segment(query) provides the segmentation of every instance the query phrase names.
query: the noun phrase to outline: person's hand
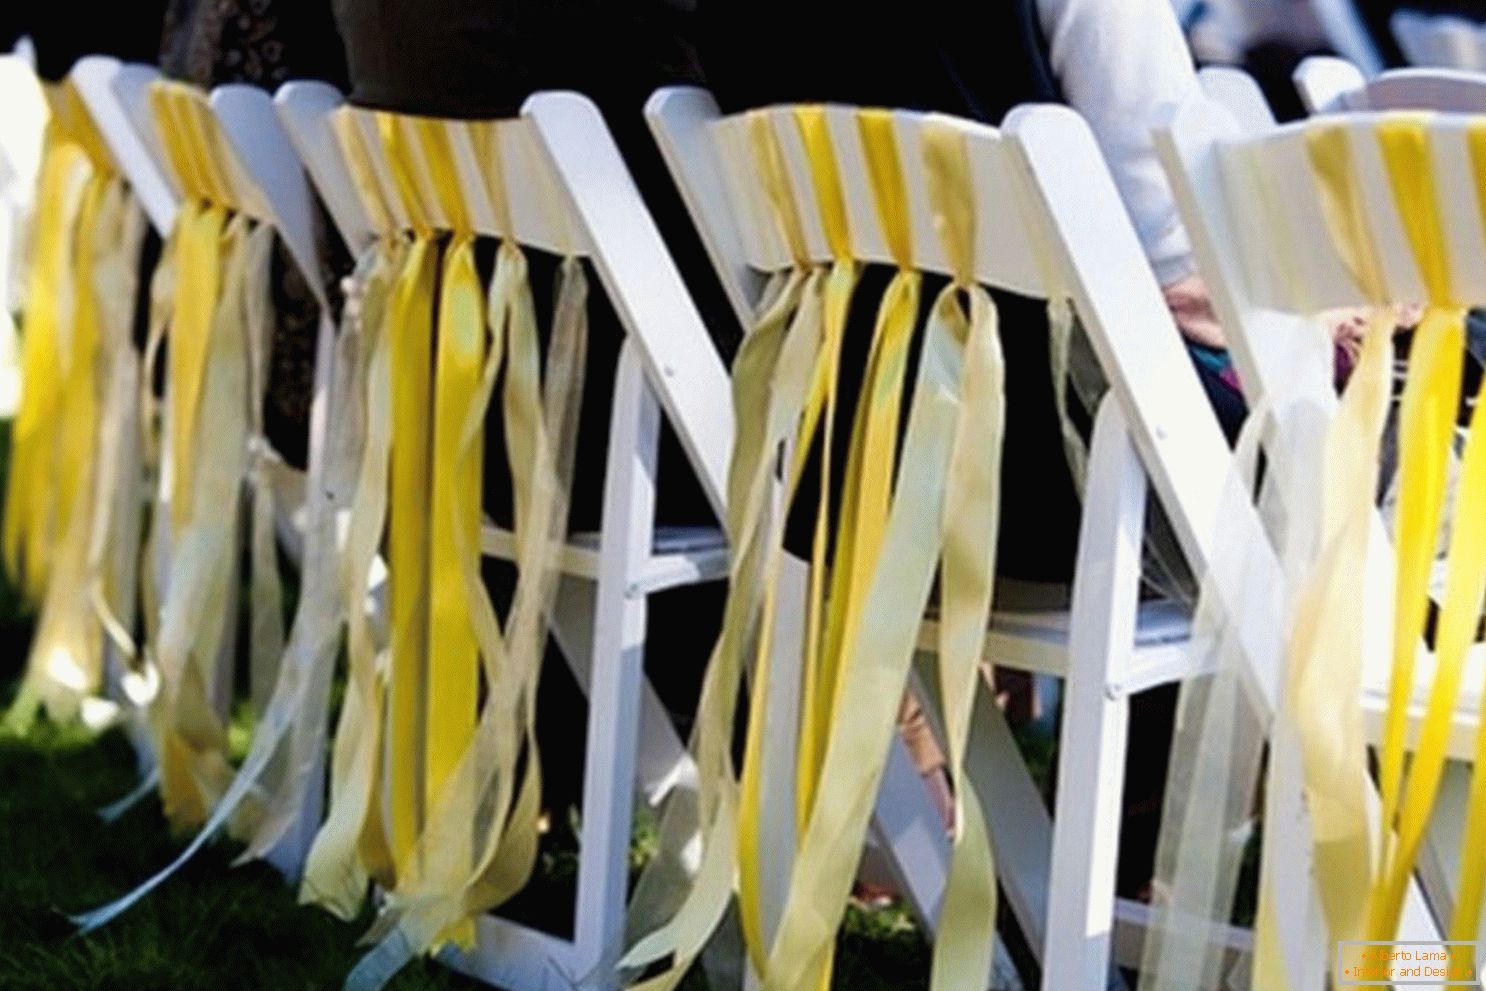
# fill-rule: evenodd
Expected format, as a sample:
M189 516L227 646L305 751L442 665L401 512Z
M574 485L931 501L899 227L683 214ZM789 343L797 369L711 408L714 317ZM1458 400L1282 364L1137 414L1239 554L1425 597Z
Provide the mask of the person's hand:
M1219 323L1206 286L1201 277L1193 274L1163 287L1163 295L1179 330L1191 342L1215 349L1227 349L1226 338Z
M1341 308L1324 311L1317 316L1322 326L1327 328L1335 347L1345 354L1349 365L1354 364L1360 354L1362 342L1369 322L1369 312L1362 308Z

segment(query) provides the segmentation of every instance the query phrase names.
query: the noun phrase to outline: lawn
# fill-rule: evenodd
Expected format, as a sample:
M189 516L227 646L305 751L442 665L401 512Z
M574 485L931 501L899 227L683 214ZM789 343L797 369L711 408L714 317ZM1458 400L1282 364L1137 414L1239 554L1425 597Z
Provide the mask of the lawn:
M52 726L42 721L26 737L0 734L0 991L315 991L337 988L362 951L356 946L371 917L344 924L320 910L297 905L291 888L265 864L232 869L236 847L225 840L206 850L175 877L113 924L90 936L76 936L66 915L94 908L124 893L170 860L183 839L171 836L155 799L144 800L112 824L102 823L96 810L129 792L137 782L133 752L119 730L93 735L80 728ZM834 986L842 991L913 991L927 986L928 954L922 937L899 905L867 911L853 904L843 933ZM538 877L511 908L520 917L558 923L571 913L574 868L571 811L547 837ZM32 620L8 584L0 577L0 712L13 698L25 661ZM406 969L390 987L396 991L482 987L424 960ZM251 728L239 722L232 737L243 746ZM683 988L704 991L706 982L695 972ZM5 435L0 429L0 466L4 465Z

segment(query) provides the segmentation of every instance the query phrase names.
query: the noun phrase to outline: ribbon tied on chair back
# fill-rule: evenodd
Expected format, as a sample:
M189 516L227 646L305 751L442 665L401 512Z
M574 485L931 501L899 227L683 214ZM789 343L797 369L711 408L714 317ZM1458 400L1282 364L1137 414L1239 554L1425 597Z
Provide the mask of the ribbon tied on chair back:
M6 721L23 730L42 705L53 719L72 719L85 701L96 700L103 688L105 633L132 623L138 562L141 470L137 409L140 374L132 337L135 292L144 226L143 216L71 80L47 89L52 115L45 134L29 304L23 322L23 391L13 430L3 532L4 566L41 614L22 687ZM125 662L134 660L126 643Z
M981 218L963 124L944 118L914 120L929 223L918 223L901 145L904 119L894 112L805 105L757 111L717 122L718 138L751 155L759 202L772 221L786 265L774 274L732 370L737 433L729 475L730 587L723 626L707 668L692 745L701 784L694 803L675 803L661 825L662 844L699 852L689 879L664 868L685 893L662 912L641 879L631 912L632 945L620 963L636 989L675 987L723 918L735 889L748 958L765 989L818 991L829 986L837 928L844 915L936 574L940 605L939 678L949 766L957 788L954 851L934 951L933 988L978 986L989 972L995 925L995 875L982 801L962 768L992 600L1005 396L996 307L976 275L977 226ZM796 728L770 727L766 700L778 650L775 625L786 517L812 460L819 474L802 649L795 783L795 850L765 850L761 832L764 739ZM864 170L882 252L896 270L877 307L847 446L838 512L832 513L832 451L837 442L841 351L851 309L867 253L844 194L842 142L855 143L853 164ZM919 230L935 231L949 280L922 316ZM770 912L761 878L767 861L782 856L794 860L782 904ZM743 767L734 773L735 711L750 669ZM791 145L803 154L812 190L798 191L788 164ZM812 252L801 202L814 205L825 254ZM907 389L916 338L919 354L913 386Z
M387 892L372 938L378 944L348 978L348 988L380 988L411 958L447 943L472 946L475 917L507 900L525 885L536 859L541 789L535 722L536 693L563 543L587 336L587 277L552 187L521 190L543 201L560 264L550 335L544 359L526 259L506 177L513 162L545 182L526 122L419 118L347 107L336 112L334 126L358 195L378 235L359 262L365 280L358 314L367 364L364 399L366 434L343 547L341 583L348 616L348 690L336 734L329 813L310 854L302 895L344 917L355 916L373 879ZM514 506L516 589L507 615L498 617L481 577L483 436L487 412L498 383ZM388 605L385 637L365 615L369 583L380 551L386 563ZM493 274L483 287L475 248L480 235L499 237Z
M1283 510L1288 532L1310 534L1289 598L1288 670L1270 741L1292 741L1297 748L1311 840L1310 860L1327 934L1319 959L1332 957L1337 940L1397 940L1406 896L1430 826L1444 771L1463 705L1462 688L1476 644L1486 586L1486 432L1478 398L1466 426L1460 420L1466 308L1486 298L1473 258L1486 227L1486 121L1418 112L1317 118L1221 146L1231 208L1246 209L1244 185L1262 207L1237 224L1256 304L1308 317L1325 306L1362 302L1371 312L1359 362L1334 406L1316 457L1270 449L1271 474L1298 472ZM1477 939L1486 869L1486 731L1476 739L1475 769L1461 852L1457 897L1447 939ZM1397 508L1391 534L1380 524L1378 500L1392 390L1394 328L1400 304L1426 304L1412 338L1398 411ZM1256 986L1297 987L1285 948L1308 937L1280 929L1274 871L1262 873L1254 965ZM1371 670L1380 670L1387 685L1377 763L1382 829L1376 829L1363 699ZM1296 396L1268 395L1265 412L1278 420L1264 443L1293 443ZM1171 973L1210 974L1220 948L1208 945L1200 971L1147 958L1147 968L1168 978L1149 986L1187 987ZM1224 893L1171 892L1176 905L1211 904L1225 923L1233 889L1231 876ZM1307 254L1290 251L1313 216L1323 235ZM1329 367L1324 382L1299 383L1311 396L1331 394ZM1191 846L1196 837L1181 836L1174 855ZM1427 638L1432 593L1439 609ZM1319 336L1326 332L1318 320L1303 328Z
M153 359L164 342L167 356L161 459L164 479L149 538L168 547L164 587L151 590L155 608L147 618L147 655L158 668L161 688L153 709L160 756L161 794L167 816L177 830L202 826L230 782L224 709L231 697L231 668L219 662L236 626L241 490L246 481L251 495L251 668L256 679L271 684L283 649L282 602L273 527L274 509L267 462L277 457L263 435L262 406L272 332L271 265L274 237L266 208L221 134L204 92L185 84L161 81L152 85L149 104L183 203L155 276L147 356Z

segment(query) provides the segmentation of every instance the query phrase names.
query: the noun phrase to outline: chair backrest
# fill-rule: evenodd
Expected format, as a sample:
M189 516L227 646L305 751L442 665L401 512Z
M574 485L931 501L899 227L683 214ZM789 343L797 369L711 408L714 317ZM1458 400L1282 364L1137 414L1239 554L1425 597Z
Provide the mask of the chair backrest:
M49 113L38 80L32 65L19 55L3 54L0 58L0 104L6 108L4 117L0 124L0 180L5 195L12 198L33 190L41 156L43 130Z
M10 311L18 308L23 288L16 265L20 245L24 244L24 227L33 206L42 150L42 137L49 113L34 69L28 60L17 54L0 54L0 105L6 108L0 127L0 308Z
M243 193L275 228L306 277L312 291L327 313L330 308L325 296L317 247L313 194L288 137L277 118L271 95L256 86L236 84L217 87L210 95L210 106L227 144L240 161L239 181L252 188Z
M1404 9L1394 14L1390 21L1390 27L1406 60L1413 66L1451 68L1474 70L1486 69L1486 35L1481 25L1461 17L1428 13L1423 11Z
M964 122L951 122L965 134L974 178L981 246L976 273L985 283L1037 296L1067 295L1087 332L1161 501L1170 511L1185 552L1200 573L1207 567L1221 533L1244 532L1265 543L1256 516L1220 514L1230 463L1229 454L1101 154L1086 124L1066 106L1035 106L1014 110L1001 130ZM647 117L722 280L748 323L762 277L791 263L768 213L761 212L761 182L737 146L746 117L723 117L709 94L693 88L660 90L647 105ZM851 228L852 253L865 261L889 259L865 183L853 109L826 108ZM810 258L831 258L819 227L815 183L805 163L791 108L775 107L761 113L776 134ZM894 116L903 173L916 188L911 194L914 265L941 272L944 264L928 215L918 154L926 115L897 111ZM1260 697L1274 699L1280 664L1273 645L1256 636L1250 646L1250 670ZM1256 567L1278 567L1272 557Z
M1265 129L1275 124L1275 117L1262 90L1255 79L1242 69L1226 66L1214 66L1201 69L1198 74L1200 84L1204 93L1227 109L1238 120L1245 130L1255 131Z
M171 229L178 203L178 194L158 161L150 152L127 110L116 85L125 67L116 59L106 56L87 56L73 67L71 77L82 100L103 138L115 166L128 182L155 229L163 235Z
M1368 81L1352 64L1334 57L1318 56L1305 59L1296 70L1294 80L1306 108L1311 113L1352 111L1421 109L1467 113L1486 111L1486 73L1444 68L1390 70Z
M497 121L458 121L387 114L348 107L330 87L316 83L292 83L277 94L278 113L320 190L354 189L357 196L326 195L331 214L354 251L365 247L374 237L410 231L415 221L446 229L452 224L448 206L433 195L432 167L417 137L429 137L445 151L474 232L495 237L510 236L525 246L588 257L632 340L638 345L652 385L715 508L720 510L733 431L726 371L596 107L578 93L538 93L527 100L518 117ZM384 134L402 143L403 161L396 164L389 158ZM361 168L353 168L346 155L348 145L365 157ZM497 209L502 198L509 210L510 230L505 230ZM352 181L359 171L366 181Z
M749 322L762 281L756 276L789 269L796 259L773 218L769 196L751 150L749 128L757 125L757 114L718 117L709 93L693 89L667 89L657 93L646 110L704 239L745 322ZM1018 210L1013 162L1007 144L993 128L963 120L908 111L893 112L900 161L910 199L913 268L946 275L950 269L931 219L923 161L923 129L933 119L962 131L969 147L977 202L986 205L985 219L978 225L977 275L984 284L1038 297L1048 297L1049 247L1038 241ZM858 109L845 106L826 106L823 118L835 155L853 259L869 263L896 264L879 221L858 126ZM798 217L808 261L827 264L834 256L821 222L822 193L815 180L795 116L797 108L785 106L760 112L777 139L794 202L787 207ZM714 119L701 129L686 127L710 112ZM707 149L687 145L705 139Z
M1291 372L1295 335L1280 317L1306 316L1326 307L1370 304L1336 244L1329 237L1325 208L1307 150L1308 137L1320 126L1342 129L1349 148L1386 298L1399 303L1429 299L1409 238L1410 219L1397 204L1379 144L1377 129L1390 115L1362 111L1247 133L1230 115L1210 103L1194 102L1179 109L1169 126L1158 132L1158 143L1204 270L1216 274L1212 288L1221 321L1237 329L1231 342L1247 388L1263 389ZM1477 204L1471 147L1479 121L1466 116L1440 115L1424 123L1438 204ZM1486 252L1480 211L1472 209L1438 209L1439 222L1450 249L1453 296L1464 305L1486 301Z

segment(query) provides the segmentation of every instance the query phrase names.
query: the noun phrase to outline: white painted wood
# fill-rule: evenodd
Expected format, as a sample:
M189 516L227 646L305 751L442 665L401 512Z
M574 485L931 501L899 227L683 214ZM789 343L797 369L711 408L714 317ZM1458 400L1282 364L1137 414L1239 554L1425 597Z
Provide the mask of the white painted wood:
M636 779L640 798L651 808L658 808L677 782L696 773L684 742L680 739L661 700L647 682L640 701L640 725L636 759ZM553 637L569 665L577 684L586 697L589 693L594 646L593 635L596 610L596 582L568 574L560 576L551 619Z
M626 340L619 357L611 419L595 615L575 926L575 962L581 974L595 973L588 986L598 990L616 986L617 975L600 971L600 965L622 953L635 769L646 627L646 596L630 593L631 569L650 549L654 524L656 456L661 417L632 342Z
M451 946L438 955L438 959L457 971L482 982L514 991L572 991L580 986L581 973L573 963L573 945L567 941L493 915L476 918L476 946L471 952L461 952Z
M666 411L714 509L721 511L727 461L734 433L727 373L595 106L580 95L565 93L541 93L530 98L523 107L523 118L531 123L546 161L572 205L577 236L594 248L594 263L629 333L638 339L650 381Z
M1049 946L1044 954L1043 989L1050 991L1103 987L1109 974L1129 711L1129 700L1120 687L1131 661L1139 591L1146 488L1144 474L1115 402L1105 402L1097 415L1090 452L1088 490L1107 497L1086 502L1075 579L1069 669L1064 698L1048 902L1048 931L1064 942Z
M1008 119L1007 130L1033 205L1053 236L1048 241L1068 281L1074 302L1119 404L1156 494L1171 516L1173 529L1196 573L1206 573L1218 543L1233 540L1254 546L1260 588L1278 588L1277 567L1258 518L1246 511L1230 514L1224 496L1231 460L1214 415L1201 392L1183 347L1087 127L1072 111L1059 107L1018 108ZM1250 613L1240 627L1247 674L1259 699L1274 703L1280 666L1279 646L1269 638L1281 605L1268 596L1243 596L1243 577L1220 569L1213 574L1216 594L1231 602L1248 601ZM1160 382L1160 388L1137 385Z
M711 96L685 88L660 90L647 104L647 116L671 167L687 169L675 175L689 205L696 204L694 218L712 257L731 259L719 274L735 297L754 299L740 283L744 265L762 273L787 268L791 260L771 224L744 240L742 258L728 238L742 220L760 211L763 194L744 132L744 116L718 117ZM854 256L860 261L893 264L881 233L856 134L855 107L829 106L827 112L844 189ZM977 274L984 282L1035 296L1044 291L1027 231L1016 223L979 224L977 251L980 267ZM947 274L949 270L926 207L920 136L928 115L895 111L900 154L913 209L915 265L925 271ZM811 176L789 106L765 110L782 145L812 261L827 262L832 258L819 223ZM966 133L979 154L972 155L977 198L982 203L1014 202L1012 176L994 128L942 116L941 120ZM723 213L723 203L730 203L732 223L714 230L709 219ZM701 152L699 130L714 144L710 155ZM726 173L725 191L718 189L714 170Z
M304 275L321 308L328 309L317 248L315 206L308 181L288 135L278 119L271 94L255 86L237 84L218 87L210 95L211 108L247 182L252 188L248 195L258 201Z
M20 399L20 344L12 313L21 312L26 288L25 259L35 201L44 134L49 111L31 62L19 54L0 54L0 105L6 109L0 120L0 417L13 417Z
M171 193L177 205L180 198L180 186L172 172L157 130L149 104L149 90L151 85L161 77L160 71L154 66L126 62L113 74L112 85L116 96L133 128L133 133L154 164L154 169ZM148 170L141 162L138 166L141 176ZM162 214L162 220L173 216L174 210L170 209L168 214Z
M1365 78L1357 67L1344 59L1333 56L1310 56L1303 60L1296 69L1292 78L1307 113L1337 112L1351 108L1346 103L1348 95L1365 87ZM1228 102L1208 87L1207 92L1221 103Z
M501 986L608 988L614 981L599 965L612 960L623 931L634 780L652 807L695 770L641 667L647 598L656 591L726 576L726 547L717 528L654 528L655 444L663 405L716 505L720 503L721 481L732 433L725 374L602 123L588 102L568 94L533 98L524 117L495 123L516 238L527 246L589 254L627 329L615 386L602 532L570 535L560 565L565 573L553 611L553 633L591 703L574 942L557 940L495 916L482 918L477 952L450 960L459 969ZM287 85L276 98L279 117L348 244L361 250L376 236L369 218L331 125L344 100L324 83ZM501 235L467 128L452 122L441 125L455 152L456 168L478 232ZM366 137L375 191L405 230L413 216L395 196L390 167L372 114L351 110L350 123ZM487 524L481 537L484 553L509 559L513 549L510 533ZM426 188L431 182L427 163L415 162L415 180L425 185L419 206L433 223L449 222Z
M127 180L155 230L164 237L173 225L178 202L176 194L165 174L140 137L115 84L124 66L116 59L105 56L89 56L77 61L70 75L84 104L107 144L115 164Z
M1410 9L1403 9L1394 14L1390 21L1390 28L1406 60L1412 66L1479 70L1486 70L1486 35L1481 24L1458 16Z
M698 181L678 181L677 186L690 214L698 220L698 227L704 231L703 243L741 324L746 327L753 321L753 308L763 289L763 276L749 264L745 236L751 236L758 224L739 224L732 204L715 195L724 181L718 143L712 139L706 124L718 116L718 108L710 92L696 88L665 88L657 91L646 105L646 116L671 173L678 177L699 176Z
M351 176L336 144L333 132L324 125L326 117L344 103L344 96L332 85L317 81L296 81L285 84L275 95L274 100L278 115L300 161L304 166L333 221L353 254L358 254L370 244L376 235L365 209L356 195Z
M1227 66L1214 66L1201 69L1198 74L1203 91L1225 107L1249 129L1256 130L1275 125L1275 119L1263 92L1252 76L1242 70Z
M1438 69L1403 69L1387 72L1371 81L1363 92L1353 98L1351 109L1396 110L1421 109L1462 113L1480 113L1486 110L1486 72Z
M1252 533L1257 546L1266 547L1256 517L1233 519L1218 514L1228 462L1228 454L1097 150L1082 123L1067 110L1038 108L1019 111L1008 120L1009 141L988 128L964 124L983 211L1002 204L1024 207L1034 226L996 225L994 246L982 245L980 277L992 284L1033 293L1043 289L1035 258L1041 244L1052 245L1051 270L1068 283L1122 408L1129 416L1134 443L1162 501L1171 510L1186 551L1201 571L1219 539ZM726 259L719 272L736 298L748 298L738 272L778 270L788 262L771 228L760 229L757 181L750 173L741 120L709 118L706 100L682 90L658 94L649 104L650 119L714 259ZM850 216L854 255L873 262L886 260L871 201L861 184L859 154L850 138L849 108L829 108ZM812 258L821 262L827 256L817 226L810 222L809 177L804 171L786 107L770 110L801 213ZM1279 646L1258 633L1248 641L1251 680L1262 698L1273 700L1279 668ZM905 170L915 191L924 185L914 155L923 118L902 112L897 116ZM943 270L934 242L925 240L921 193L915 195L915 264L928 270ZM1031 884L1004 876L1012 903L1046 902L1046 870ZM1279 603L1261 598L1253 604L1255 630L1273 629ZM727 202L739 236L710 229ZM1001 864L1046 864L1046 845L1041 853L999 858ZM1035 933L1034 946L1043 947L1043 913L1033 911L1026 931ZM698 128L710 129L714 146L710 156L699 151ZM1238 576L1228 575L1222 590L1238 600ZM1276 565L1260 551L1260 573L1272 574ZM1174 679L1185 673L1178 662L1161 669ZM1022 823L1008 833L1013 837L1036 832ZM1048 933L1045 945L1061 948L1060 934ZM997 662L1017 664L1016 650ZM1141 383L1162 382L1160 389L1136 387Z
M1276 424L1289 438L1270 449L1271 457L1295 457L1300 471L1275 460L1275 479L1305 475L1304 461L1313 463L1319 437L1335 408L1327 338L1301 315L1344 295L1322 225L1299 128L1245 128L1214 105L1180 107L1168 126L1158 129L1156 140L1221 321L1227 330L1247 391L1254 402L1268 399L1279 412ZM1313 889L1310 836L1297 743L1289 726L1281 726L1271 749L1264 870L1275 885L1284 954L1297 986L1318 986L1329 964L1323 922ZM1451 266L1455 291L1465 302L1479 298L1482 288L1468 269L1481 261L1482 241L1460 118L1438 117L1431 125L1443 226L1457 264ZM1377 156L1373 115L1355 113L1333 119L1348 130L1391 299L1421 299L1419 278L1402 238L1400 221ZM1388 635L1368 633L1363 704L1371 737L1377 739L1389 678ZM1447 896L1425 869L1410 889L1400 938L1437 939L1441 928L1429 902L1438 907ZM1417 75L1386 88L1380 80L1359 88L1315 92L1314 103L1332 109L1378 105L1406 98L1402 92L1419 92ZM1393 575L1387 554L1371 554L1363 577L1371 615L1387 615ZM1421 657L1418 711L1434 665ZM1374 519L1375 550L1388 547L1380 519ZM1295 244L1303 244L1310 265L1294 258ZM1345 80L1345 70L1333 66L1325 71ZM1463 704L1478 709L1479 695ZM1259 260L1267 244L1270 259Z

